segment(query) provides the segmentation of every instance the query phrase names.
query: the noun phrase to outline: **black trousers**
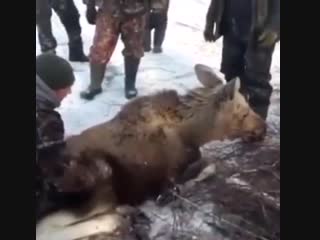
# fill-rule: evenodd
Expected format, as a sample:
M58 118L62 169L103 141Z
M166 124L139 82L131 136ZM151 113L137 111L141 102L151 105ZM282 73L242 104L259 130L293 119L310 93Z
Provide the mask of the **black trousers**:
M36 25L37 23L39 42L41 47L41 51L44 52L55 49L57 45L57 42L52 33L51 20L52 13L52 9L56 12L65 28L68 35L70 45L74 44L78 44L81 40L81 27L79 21L80 16L78 11L73 1L74 0L36 0Z
M229 81L236 77L240 77L242 87L241 91L248 96L250 106L262 117L265 119L267 116L271 96L273 89L270 83L271 78L270 69L275 45L268 47L260 47L253 41L243 39L231 33L230 34L224 34L222 59L221 68L221 72L225 74L226 81Z
M167 23L168 19L167 12L155 13L151 12L148 16L147 19L145 35L144 43L145 49L150 49L151 45L151 33L153 29L154 31L153 42L153 46L156 47L161 47L164 41L167 27Z

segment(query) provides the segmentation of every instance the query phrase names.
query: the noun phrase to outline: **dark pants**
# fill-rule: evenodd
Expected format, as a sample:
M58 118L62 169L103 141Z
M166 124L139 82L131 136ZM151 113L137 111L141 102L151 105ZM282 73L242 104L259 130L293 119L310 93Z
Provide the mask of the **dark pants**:
M151 45L151 32L154 28L154 32L153 43L154 47L161 47L164 41L166 31L167 27L167 22L168 18L167 16L167 12L162 12L164 13L150 13L148 16L146 27L144 44L145 48L146 49L150 49Z
M57 45L56 39L54 37L52 33L51 20L52 13L52 9L56 12L65 28L68 35L69 41L69 45L78 44L82 41L81 38L81 27L79 21L80 16L78 11L73 1L74 0L36 0L36 25L37 23L39 42L41 47L41 51L44 52L55 49Z
M271 96L273 89L270 83L271 78L270 69L275 45L266 48L260 47L246 40L244 40L232 34L225 34L223 42L223 52L222 57L221 72L225 74L226 81L229 81L238 76L241 80L242 87L241 91L249 97L249 104L259 115L265 119L267 116Z

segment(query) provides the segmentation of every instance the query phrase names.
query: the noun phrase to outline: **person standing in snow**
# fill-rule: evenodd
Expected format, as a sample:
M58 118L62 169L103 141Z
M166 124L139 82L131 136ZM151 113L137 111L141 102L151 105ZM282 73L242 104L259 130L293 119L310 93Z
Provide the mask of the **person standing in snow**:
M239 76L242 83L242 92L248 96L250 105L262 118L266 119L267 117L271 96L273 89L270 83L271 78L270 69L275 45L280 39L280 0L212 0L207 13L206 24L204 35L205 40L210 42L215 41L221 36L223 36L223 48L221 70L225 75L225 79L229 81L235 77Z
M150 10L147 16L146 30L145 34L144 45L145 52L147 52L151 51L151 31L154 30L153 43L153 53L161 53L162 51L162 45L164 41L167 27L168 17L169 4L169 0L150 0Z
M54 53L57 46L57 42L52 33L51 19L52 13L52 9L56 12L65 28L69 39L69 60L77 62L87 62L88 58L83 51L83 44L81 36L81 28L79 20L80 15L73 1L74 0L36 0L36 23L38 31L38 37L41 48L41 52L44 53L49 52Z
M143 41L145 26L145 18L148 7L148 0L103 0L99 1L93 0L86 0L87 10L86 14L88 22L91 24L96 24L95 34L90 52L90 73L91 81L88 88L80 94L81 98L88 100L92 100L96 95L102 92L102 88L101 85L104 78L106 67L113 53L120 35L125 47L123 51L124 59L125 81L125 95L127 99L131 99L137 95L137 90L135 86L137 72L140 64L140 60L144 55ZM99 10L97 11L96 6Z

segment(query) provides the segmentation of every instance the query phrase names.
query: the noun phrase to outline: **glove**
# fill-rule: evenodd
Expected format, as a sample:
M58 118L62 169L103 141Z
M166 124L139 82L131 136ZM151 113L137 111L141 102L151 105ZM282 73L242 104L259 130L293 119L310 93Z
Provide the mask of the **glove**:
M276 43L279 39L279 34L275 31L270 28L268 28L262 32L259 36L258 38L258 42L259 46L264 47L270 47Z
M95 25L97 16L97 11L95 7L96 6L87 6L86 15L87 20L89 24L94 25Z
M214 35L214 26L208 26L208 24L205 28L204 33L204 37L205 41L210 42L214 42L216 39Z

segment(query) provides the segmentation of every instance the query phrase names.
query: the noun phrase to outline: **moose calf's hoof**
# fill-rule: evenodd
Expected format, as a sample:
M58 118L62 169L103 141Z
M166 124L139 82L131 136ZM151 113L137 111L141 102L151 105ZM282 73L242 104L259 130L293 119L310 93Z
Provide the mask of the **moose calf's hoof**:
M170 188L166 190L162 193L160 194L156 200L157 205L160 206L164 206L176 200L177 198L177 196L176 195L180 193L180 189L176 186L172 188Z

